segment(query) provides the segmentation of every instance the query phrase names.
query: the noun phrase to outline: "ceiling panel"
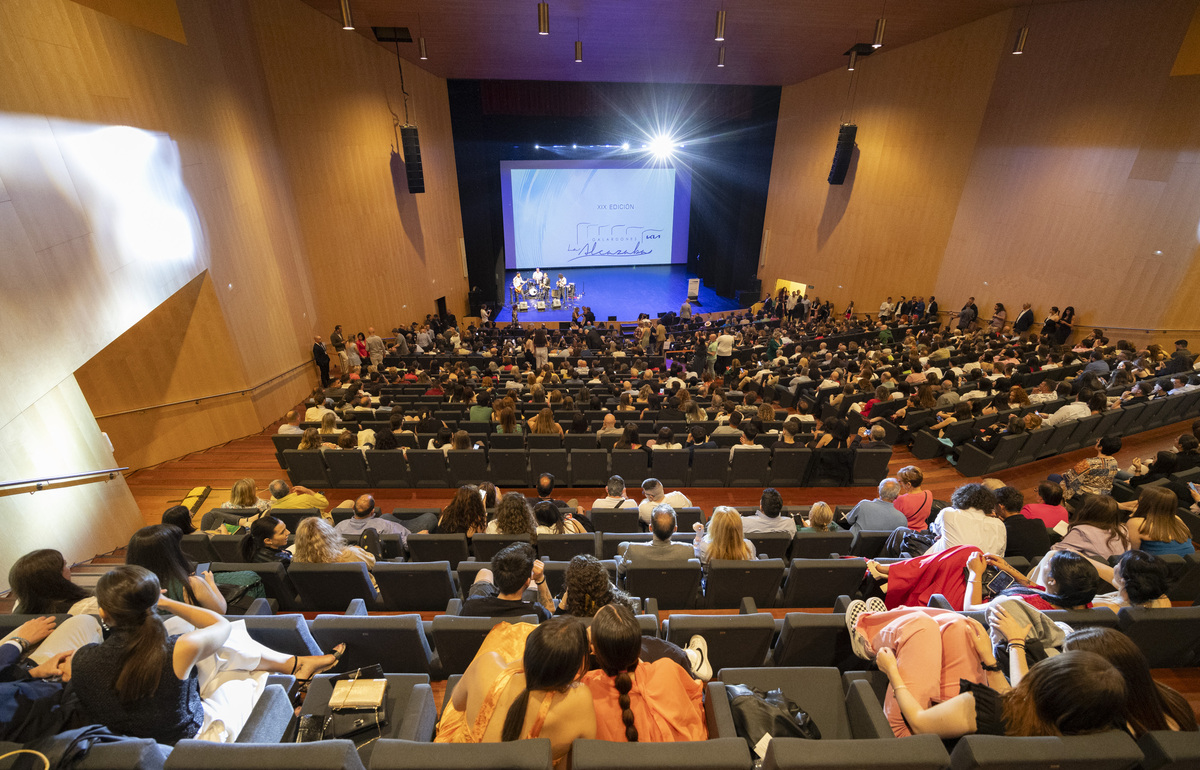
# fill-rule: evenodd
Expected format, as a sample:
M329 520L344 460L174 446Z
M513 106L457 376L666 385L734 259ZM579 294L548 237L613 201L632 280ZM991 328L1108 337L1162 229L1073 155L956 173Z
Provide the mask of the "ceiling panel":
M1037 6L1052 0L966 0L904 0L843 0L550 0L550 35L537 34L537 0L351 0L356 33L374 40L371 26L410 27L414 39L423 34L430 58L419 65L442 78L486 79L789 85L845 65L844 52L855 43L871 43L876 19L882 14L887 18L885 44L889 49L918 41L1009 8L1032 14L1031 46L1036 43ZM716 67L719 43L713 40L717 9L726 8L726 67ZM301 0L339 24L340 0ZM399 44L400 58L418 62L417 42ZM583 64L574 63L574 40L583 40ZM379 44L394 51L395 44Z

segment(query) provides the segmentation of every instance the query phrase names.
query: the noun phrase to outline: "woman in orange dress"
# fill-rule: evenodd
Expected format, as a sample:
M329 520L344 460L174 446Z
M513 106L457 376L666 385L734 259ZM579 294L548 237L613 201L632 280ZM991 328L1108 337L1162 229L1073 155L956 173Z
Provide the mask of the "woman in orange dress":
M588 646L586 628L573 617L555 617L537 626L499 622L488 635L476 656L451 694L451 699L439 723L435 742L454 743L498 742L540 737L549 739L555 764L565 760L575 738L595 738L596 728L591 693L577 681L587 668Z
M596 737L602 740L622 742L657 742L702 741L708 738L702 699L704 686L673 660L662 658L649 662L640 661L641 632L635 617L627 605L607 604L596 612L590 630L592 649L601 669L588 672L583 679L593 698L596 723Z

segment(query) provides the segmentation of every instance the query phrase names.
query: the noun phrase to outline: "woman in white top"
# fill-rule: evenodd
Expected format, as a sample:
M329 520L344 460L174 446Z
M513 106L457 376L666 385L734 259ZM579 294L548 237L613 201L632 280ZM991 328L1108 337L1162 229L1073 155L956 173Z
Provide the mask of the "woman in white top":
M664 426L658 432L657 438L650 444L652 450L669 449L682 449L682 445L678 442L674 441L674 435L671 428Z

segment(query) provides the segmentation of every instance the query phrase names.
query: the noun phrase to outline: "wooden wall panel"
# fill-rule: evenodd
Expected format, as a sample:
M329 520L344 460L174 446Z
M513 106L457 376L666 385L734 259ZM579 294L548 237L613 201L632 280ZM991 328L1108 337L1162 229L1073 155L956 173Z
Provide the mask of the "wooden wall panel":
M783 89L765 224L773 235L760 276L765 286L785 278L815 285L811 292L824 299L833 299L840 311L852 298L859 309L876 307L886 295L931 294L951 229L1010 16L1002 13L903 48L879 52L859 64L853 111L846 111L851 72L840 70ZM858 152L844 186L827 184L839 123L844 119L858 124Z
M1003 56L936 288L955 307L969 293L977 297L981 310L1002 300L1010 309L1030 300L1041 317L1051 304L1076 307L1080 324L1110 327L1116 337L1129 336L1126 328L1197 328L1194 282L1189 286L1187 274L1194 274L1200 210L1200 78L1170 78L1170 70L1197 5L1196 0L1166 0L1135 4L1112 1L1060 4L1036 8L1025 56ZM1177 288L1184 296L1176 306L1187 311L1167 313ZM1020 20L1011 23L1007 37L1015 36Z
M23 553L40 548L54 548L63 553L69 563L82 561L124 545L132 532L142 525L142 518L122 475L115 479L56 483L41 492L29 487L16 487L0 490L0 515L4 522L4 536L0 541L0 590L8 589L8 569ZM43 477L47 473L65 474L111 468L118 466L90 412L89 407L74 379L70 375L0 428L0 468L6 481ZM24 368L24 362L9 359L9 363Z
M418 126L426 189L424 194L408 194L401 167L394 187L391 154L397 143L392 119L404 122L406 111L395 57L356 34L346 32L326 16L293 0L265 0L253 3L253 24L277 128L278 141L291 177L296 210L314 282L315 305L321 325L315 332L327 337L335 322L350 332L373 326L381 332L436 311L433 299L445 295L450 312L465 316L467 287L457 249L462 227L445 81L404 61L404 86L408 93L408 121Z

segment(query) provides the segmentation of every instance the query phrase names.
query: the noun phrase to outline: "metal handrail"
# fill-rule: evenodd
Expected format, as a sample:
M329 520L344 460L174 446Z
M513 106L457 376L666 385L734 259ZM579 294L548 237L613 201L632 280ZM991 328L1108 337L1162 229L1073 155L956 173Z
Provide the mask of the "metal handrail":
M301 368L311 365L313 361L305 361L252 387L221 393L184 399L176 401L141 407L95 416L96 420L184 404L199 403L203 401L234 395L239 395L255 391L264 386Z
M19 486L25 486L36 484L38 490L43 489L43 485L48 482L90 477L92 476L107 475L109 480L115 479L117 473L128 469L128 466L115 468L64 475L13 481L0 481L0 488Z

